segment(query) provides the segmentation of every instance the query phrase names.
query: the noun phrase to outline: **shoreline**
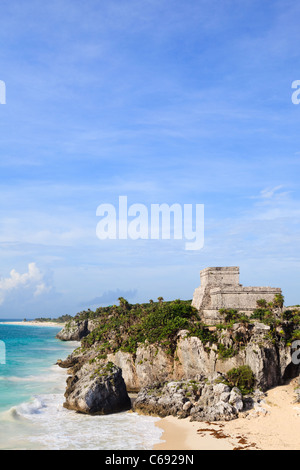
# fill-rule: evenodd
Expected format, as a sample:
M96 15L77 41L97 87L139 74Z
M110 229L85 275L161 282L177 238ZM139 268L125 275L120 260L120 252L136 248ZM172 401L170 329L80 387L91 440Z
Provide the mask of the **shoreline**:
M162 432L159 442L153 446L153 450L177 450L186 451L209 450L300 450L300 404L295 401L296 396L294 391L297 383L297 377L286 384L274 387L265 393L266 397L263 406L263 412L259 412L255 409L240 413L238 418L231 421L207 422L190 421L190 418L180 419L173 416L158 419L154 425L159 428ZM4 321L0 324L64 328L64 323L50 322L41 322L33 320L25 321Z
M49 322L41 322L33 320L29 320L25 321L0 321L0 325L8 325L27 326L33 326L52 327L59 327L63 328L65 325L65 323Z
M235 420L218 422L190 422L189 418L181 419L171 416L161 419L156 424L163 432L160 443L154 446L152 450L300 450L300 403L296 403L294 391L295 385L295 378L287 384L275 387L267 391L264 405L265 413L260 413L254 410L243 413Z

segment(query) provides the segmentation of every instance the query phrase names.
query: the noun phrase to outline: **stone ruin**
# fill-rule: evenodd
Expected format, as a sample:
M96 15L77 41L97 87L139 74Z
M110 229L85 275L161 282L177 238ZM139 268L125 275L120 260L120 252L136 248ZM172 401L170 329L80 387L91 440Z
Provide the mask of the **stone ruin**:
M253 311L257 308L257 300L264 299L268 302L272 302L275 295L282 294L281 288L263 287L244 287L239 282L239 267L210 267L203 269L200 273L200 287L195 289L192 304L198 311L203 322L209 325L213 325L222 322L223 318L219 311L221 309L235 309L250 316Z

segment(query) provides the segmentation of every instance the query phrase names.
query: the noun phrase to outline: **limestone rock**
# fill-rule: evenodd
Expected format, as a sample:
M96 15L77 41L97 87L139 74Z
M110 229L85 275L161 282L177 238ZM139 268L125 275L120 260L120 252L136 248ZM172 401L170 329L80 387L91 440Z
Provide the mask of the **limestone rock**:
M139 391L141 387L140 385L141 381L137 374L135 363L133 355L127 352L119 351L114 354L108 354L107 360L112 362L122 370L122 375L125 382L126 386L128 392L135 392Z
M231 390L228 402L231 405L239 412L243 410L244 406L242 395L241 391L236 387L235 387Z
M203 384L194 382L184 381L172 381L170 382L157 382L151 385L145 387L139 392L134 404L134 411L147 414L163 417L171 415L184 418L190 415L190 410L193 406L193 403L197 396L201 394L201 390Z
M161 382L168 380L172 380L173 374L173 365L174 361L172 357L165 352L162 348L157 345L147 344L141 344L137 349L136 353L135 366L140 388L158 381Z
M88 335L97 325L97 323L93 321L89 320L76 321L72 320L71 322L67 323L63 329L57 333L56 338L57 338L63 341L80 341L84 337Z
M199 338L188 336L182 331L178 333L178 338L176 352L177 361L174 361L174 378L179 379L191 379L196 378L199 374L207 376L214 370L214 366L216 354L213 349L211 352L206 350L204 345Z
M166 383L157 383L150 386L146 387L139 392L134 404L134 410L138 412L157 415L163 417L171 415L181 418L191 417L191 421L210 421L229 420L237 418L239 413L243 408L242 395L238 389L233 389L222 383L207 383L204 381L191 381L174 381Z
M67 388L65 394L66 401L63 405L65 408L88 414L108 414L127 410L131 408L131 402L127 392L121 369L112 363L100 364L95 363L91 364L87 363L82 366L78 372L67 380Z
M218 343L223 344L226 348L234 346L237 334L243 343L241 348L231 357L225 358L219 357L217 344L205 344L197 337L189 336L188 331L182 330L178 333L176 351L173 357L165 352L161 346L154 344L141 344L138 348L135 355L122 351L107 355L107 360L112 362L122 369L122 374L128 391L138 392L142 388L155 382L186 380L198 380L203 376L208 377L217 372L225 374L231 369L246 365L250 367L254 374L256 381L256 386L264 391L281 383L286 379L296 377L300 371L300 365L292 364L291 348L280 342L276 344L267 338L271 327L256 321L246 327L238 323L231 328L218 332ZM57 361L61 367L73 368L75 373L85 362L90 361L98 355L96 342L94 346L81 352L74 352L64 361Z

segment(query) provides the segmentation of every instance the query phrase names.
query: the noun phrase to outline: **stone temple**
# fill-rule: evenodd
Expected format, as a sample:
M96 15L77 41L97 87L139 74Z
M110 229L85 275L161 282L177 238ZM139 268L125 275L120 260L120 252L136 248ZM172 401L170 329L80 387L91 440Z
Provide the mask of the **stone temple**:
M192 304L198 311L203 322L209 325L214 325L223 321L222 315L219 313L219 309L235 309L249 315L257 308L256 300L264 299L268 302L273 301L275 295L283 293L280 288L264 287L244 287L239 282L239 267L207 267L200 272L200 287L195 289Z

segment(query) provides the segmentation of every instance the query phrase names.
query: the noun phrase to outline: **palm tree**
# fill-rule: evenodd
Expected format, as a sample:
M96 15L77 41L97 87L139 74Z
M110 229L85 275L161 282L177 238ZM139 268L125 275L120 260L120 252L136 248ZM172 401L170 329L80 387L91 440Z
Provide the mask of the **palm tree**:
M265 299L259 299L258 301L257 299L257 303L256 301L258 307L263 308L267 308L267 303Z
M276 294L274 297L273 303L274 307L276 307L282 309L284 305L284 296L281 294Z
M119 297L118 299L120 303L120 306L126 310L128 309L129 305L128 301L124 298L123 297Z
M162 304L163 300L164 300L163 297L159 296L161 297L158 297L159 304Z

